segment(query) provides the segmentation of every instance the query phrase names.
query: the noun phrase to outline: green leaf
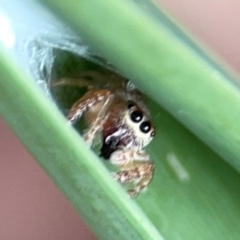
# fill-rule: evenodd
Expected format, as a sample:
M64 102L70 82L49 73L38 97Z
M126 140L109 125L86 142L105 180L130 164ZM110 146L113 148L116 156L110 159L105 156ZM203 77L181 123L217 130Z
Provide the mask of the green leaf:
M160 235L142 211L131 201L118 184L114 182L110 174L96 156L90 149L86 149L85 143L71 127L67 125L63 117L53 103L49 101L25 72L21 71L14 61L8 56L7 52L1 51L1 57L0 69L1 75L0 88L1 90L0 95L1 103L0 110L1 114L5 120L14 131L40 164L52 178L58 186L67 196L85 219L102 239L113 239L116 237L123 239L129 238L134 239L148 238L155 239L161 239ZM121 202L121 206L117 205ZM107 226L111 226L108 230Z
M156 165L154 178L149 188L134 200L129 199L119 185L113 181L109 173L102 163L91 150L86 148L79 134L67 125L59 111L40 91L27 74L20 69L7 52L1 49L0 71L1 75L0 85L1 115L57 185L61 189L100 239L190 239L238 239L240 232L238 225L240 205L240 178L238 173L159 106L161 104L179 119L235 167L239 167L237 141L239 129L237 122L239 115L239 92L232 84L226 74L177 31L161 14L153 15L143 13L139 7L128 1L92 1L88 0L61 2L53 0L47 1L58 14L74 26L77 32L81 32L88 42L128 76L149 96L155 100L147 99L158 132L156 137L147 150Z
M237 81L210 58L192 41L183 33L162 13L158 11L147 1L137 1L139 5L127 0L114 2L110 0L98 1L83 0L79 1L61 2L55 1L46 1L61 19L65 20L99 52L135 82L148 95L164 107L220 155L237 169L240 170L240 156L239 152L240 136L240 126L237 122L240 118L240 96Z

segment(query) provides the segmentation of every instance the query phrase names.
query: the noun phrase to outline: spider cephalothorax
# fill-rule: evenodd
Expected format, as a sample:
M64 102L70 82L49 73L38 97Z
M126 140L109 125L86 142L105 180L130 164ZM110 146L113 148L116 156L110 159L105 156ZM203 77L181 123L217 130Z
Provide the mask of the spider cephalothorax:
M63 79L54 84L56 85L63 84L75 85L80 87L87 86L89 90L71 108L68 115L68 121L72 123L78 118L84 116L89 127L84 135L84 139L88 145L92 146L96 134L100 134L102 138L102 146L100 150L100 156L108 160L120 168L120 172L116 173L114 178L121 183L136 182L134 188L127 190L132 197L136 195L144 188L148 185L152 178L154 165L150 160L144 149L149 143L155 135L155 130L150 120L150 115L143 101L140 92L134 86L134 85L125 79L111 72L107 71L106 73L86 72L78 80ZM92 81L87 82L86 77L92 77Z
M155 132L147 116L143 112L137 105L137 104L132 101L124 102L124 106L119 105L112 109L112 112L110 108L109 116L106 121L103 125L102 133L103 137L103 149L106 145L111 146L112 152L117 149L130 148L135 148L139 150L143 149L152 139L155 134Z

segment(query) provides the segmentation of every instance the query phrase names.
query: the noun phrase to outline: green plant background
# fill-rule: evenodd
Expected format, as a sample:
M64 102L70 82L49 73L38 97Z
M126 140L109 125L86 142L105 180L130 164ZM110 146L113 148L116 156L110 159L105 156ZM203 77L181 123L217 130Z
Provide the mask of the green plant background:
M62 190L95 233L101 239L163 239L211 239L238 239L240 231L238 227L240 200L239 187L240 177L235 169L239 169L239 128L237 124L239 117L240 96L238 88L233 84L233 79L220 68L204 57L180 36L176 35L173 27L167 28L160 19L158 23L148 14L143 13L137 5L125 1L117 2L107 1L78 1L72 0L68 2L47 1L55 12L73 26L76 31L81 33L88 43L100 52L126 75L130 77L148 97L148 104L158 131L157 136L147 150L156 165L155 177L147 191L134 200L130 200L118 184L112 181L111 177L104 165L91 150L86 148L82 140L76 132L68 126L58 110L40 91L27 74L21 70L6 51L2 48L0 65L1 79L0 83L1 115L57 185ZM164 110L160 104L202 139L204 144ZM205 144L209 145L218 155L214 153ZM230 163L233 167L229 166L221 157ZM181 166L173 165L172 160ZM115 9L119 9L117 15Z

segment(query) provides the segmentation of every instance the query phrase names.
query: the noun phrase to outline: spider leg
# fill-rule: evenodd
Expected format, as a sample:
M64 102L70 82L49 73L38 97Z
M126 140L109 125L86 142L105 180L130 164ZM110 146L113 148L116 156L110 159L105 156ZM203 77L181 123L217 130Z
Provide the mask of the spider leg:
M102 129L102 127L107 119L108 115L101 117L97 117L96 119L90 127L84 134L84 140L85 142L88 146L92 146L93 141L96 134L96 133Z
M128 190L128 195L129 193L130 197L134 197L139 194L140 191L148 186L153 176L154 168L154 163L149 160L149 156L145 153L146 152L129 149L130 150L119 150L113 153L111 157L110 158L110 162L119 166L121 171L115 174L114 179L121 183L125 183L134 182L134 187Z
M88 89L93 89L95 84L98 82L102 82L103 80L103 76L99 73L92 71L84 71L79 77L75 78L62 78L56 81L50 83L50 87L62 86L63 85L80 87L88 87Z
M105 89L101 89L97 90L91 90L89 91L73 105L68 114L67 118L70 123L71 123L75 122L78 118L82 117L83 114L88 111L99 103L102 102L108 101L111 97L111 93L109 90Z
M56 81L51 83L51 87L64 86L62 85L70 86L83 87L89 87L87 88L91 87L91 85L90 81L84 78L79 78L75 79L74 77L74 79L70 78L62 78Z
M88 146L92 146L93 141L96 134L102 127L106 120L108 116L106 112L106 110L109 105L112 101L112 95L110 91L106 89L100 89L98 90L91 90L89 91L73 105L69 112L67 117L68 121L68 122L72 123L82 116L83 114L87 112L93 108L98 104L101 103L101 108L99 109L95 119L91 122L90 126L85 133L83 137L85 141Z

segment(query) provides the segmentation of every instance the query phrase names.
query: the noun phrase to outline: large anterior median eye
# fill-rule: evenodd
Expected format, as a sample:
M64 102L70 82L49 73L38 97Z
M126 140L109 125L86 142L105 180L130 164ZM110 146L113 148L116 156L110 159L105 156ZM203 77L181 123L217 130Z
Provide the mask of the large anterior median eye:
M151 127L151 125L149 121L144 121L146 122L142 122L140 125L140 130L144 133L148 133L150 131Z
M133 111L130 115L132 121L137 123L141 121L143 117L143 113L140 111Z

